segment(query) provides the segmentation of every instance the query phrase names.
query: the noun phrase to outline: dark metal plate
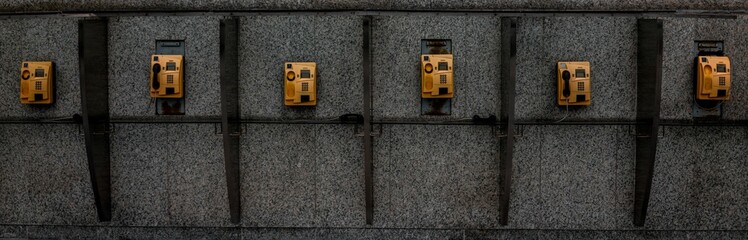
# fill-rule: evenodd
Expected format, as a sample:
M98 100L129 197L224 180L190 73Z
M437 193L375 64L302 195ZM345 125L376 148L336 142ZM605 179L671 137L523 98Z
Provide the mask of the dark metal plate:
M182 98L176 98L172 99L166 98L156 98L156 115L185 115L185 97ZM185 55L185 49L183 40L156 40L156 54L164 54ZM186 97L186 86L183 90ZM186 68L186 60L183 60L183 64L184 64ZM184 81L184 77L182 80ZM184 84L186 85L186 81Z
M700 120L717 120L721 119L722 111L722 101L711 101L697 100L695 96L693 96L692 114L693 118ZM724 41L714 41L710 40L708 41L695 41L694 47L694 51L697 57L700 55L711 55L720 56L724 55ZM696 59L691 63L694 64L692 71L693 90L696 91L697 79L697 73L698 59Z

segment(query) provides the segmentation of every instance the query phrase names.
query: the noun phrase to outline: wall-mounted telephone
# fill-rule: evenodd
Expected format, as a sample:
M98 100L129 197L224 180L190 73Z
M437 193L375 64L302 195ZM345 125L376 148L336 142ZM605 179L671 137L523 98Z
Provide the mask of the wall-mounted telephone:
M22 104L52 104L54 98L53 94L54 90L54 85L53 81L54 77L54 64L50 61L43 61L41 62L23 62L21 67L20 94L20 100Z
M421 74L422 98L453 98L454 93L453 70L453 54L421 54Z
M284 102L285 106L316 106L317 101L316 92L316 81L317 75L315 62L284 62Z
M586 106L591 104L591 88L590 63L586 61L581 62L557 62L557 81L558 85L557 98L557 104L560 106Z
M722 101L730 99L731 80L730 67L730 59L726 56L699 56L697 59L697 75L696 98L699 100L718 100Z
M152 55L151 60L150 89L150 96L153 98L182 98L184 93L183 70L183 55Z

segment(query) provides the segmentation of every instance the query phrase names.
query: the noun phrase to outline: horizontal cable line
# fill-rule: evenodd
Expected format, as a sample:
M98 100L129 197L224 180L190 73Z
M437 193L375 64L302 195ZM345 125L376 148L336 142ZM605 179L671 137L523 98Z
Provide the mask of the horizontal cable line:
M218 118L187 118L143 119L113 118L107 122L111 124L221 124L222 120ZM503 122L486 122L477 123L470 120L420 120L416 119L412 120L395 120L379 119L371 122L375 125L457 125L498 126L507 123ZM516 121L513 125L524 126L564 126L562 125L583 126L606 125L615 126L652 125L648 122L626 121L575 121L557 122L545 120L529 121ZM230 121L228 123L251 124L362 124L361 122L324 119L242 119ZM683 120L660 120L658 126L677 127L694 127L705 126L718 127L722 126L729 127L735 127L748 126L748 120L714 121L706 121L702 122ZM0 119L0 124L16 125L27 124L83 124L81 122L70 119Z

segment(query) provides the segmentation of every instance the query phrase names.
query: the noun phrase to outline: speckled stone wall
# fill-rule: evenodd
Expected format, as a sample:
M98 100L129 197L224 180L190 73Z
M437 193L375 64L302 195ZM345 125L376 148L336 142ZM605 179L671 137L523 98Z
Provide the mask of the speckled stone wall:
M748 83L738 80L748 78L748 62L743 58L748 52L748 46L745 39L740 36L748 30L748 18L743 16L736 19L668 19L664 23L664 43L661 118L666 119L685 119L690 118L691 112L693 89L692 82L685 80L692 78L692 64L686 61L693 61L697 54L693 51L694 45L694 40L710 40L719 39L724 40L726 55L731 56L732 74L733 78L737 80L733 84L733 89L748 89ZM746 119L748 115L744 107L748 99L745 91L734 91L733 100L727 103L723 108L723 118L733 120ZM689 52L680 49L691 49Z
M284 239L295 240L318 239L358 239L362 240L375 239L509 239L543 239L586 240L609 239L617 240L640 239L670 239L689 240L712 239L745 239L748 235L748 231L690 231L682 230L676 231L610 230L606 231L584 230L471 230L445 229L380 229L376 228L356 229L314 228L176 228L166 227L154 228L132 227L82 227L60 226L0 226L0 238L15 239L37 239L41 238L70 239L102 239L106 240L125 239L226 239L236 240L243 239Z
M400 119L433 118L432 116L421 116L420 82L412 79L420 79L420 69L421 39L451 39L454 57L454 77L464 83L455 85L455 93L452 102L452 115L446 116L434 117L438 119L455 119L470 118L477 113L484 118L490 114L498 115L498 98L500 31L499 17L399 17L383 16L374 18L372 38L373 70L372 100L373 108L372 114L375 118Z
M110 113L111 117L135 117L154 116L156 111L148 90L148 85L139 84L142 79L148 79L150 75L150 56L156 52L156 40L184 40L185 50L184 72L185 84L185 116L220 116L220 92L218 64L219 58L219 22L217 17L123 17L110 19L109 28L109 54L110 68L109 99Z
M634 183L634 139L627 133L628 127L611 126L538 126L524 128L516 146L514 171L516 177L513 183L513 197L510 209L510 224L517 228L562 229L626 229L633 228L632 220L633 187Z
M240 42L240 97L242 117L268 119L325 119L336 118L341 115L351 113L361 114L363 77L362 72L362 18L358 16L350 17L315 16L271 17L249 17L241 19ZM283 104L283 96L279 94L283 88L282 74L284 62L317 62L318 97L317 108L286 108Z
M556 76L556 63L560 61L590 61L591 88L593 92L591 99L592 103L589 107L569 112L567 120L601 120L622 119L633 120L636 116L636 32L636 18L560 17L558 18L531 18L521 19L518 26L516 119L521 120L554 120L563 118L567 113L566 109L557 107L555 103L557 87L554 80ZM580 35L580 33L589 33L589 35Z
M0 161L0 206L0 222L4 223L25 224L95 224L97 220L90 180L89 176L83 136L80 136L76 126L70 125L46 125L3 125L0 129Z
M10 20L0 21L0 62L0 78L4 87L0 89L0 116L4 118L45 118L68 117L81 111L79 82L78 59L77 44L78 46L77 19L71 18L39 18L35 19ZM37 106L31 107L20 104L19 95L20 90L18 75L23 61L50 61L55 61L55 77L56 83L55 104L50 106Z
M242 139L242 150L241 156L243 217L241 226L256 227L364 227L364 216L363 165L361 160L362 142L356 137L352 126L323 125L253 125L248 126L248 136Z
M701 9L714 10L743 10L748 9L748 3L741 0L725 0L718 3L710 0L629 0L621 1L587 0L482 0L451 1L447 0L375 0L365 1L343 0L206 0L200 1L182 0L160 1L124 0L8 0L0 3L0 10L7 12L46 11L85 11L108 10L234 10L269 10L284 9L303 10L326 9L353 9L357 10L370 9L535 9L540 10L551 9L574 10L640 10L644 9L657 10Z
M230 224L221 137L213 124L116 124L111 139L113 218L109 223L97 223L82 132L75 124L0 124L0 238L44 238L151 239L178 238L269 239L392 239L503 239L522 238L601 239L663 239L746 238L748 225L746 130L739 127L664 127L659 145L647 223L643 228L632 225L635 139L628 126L522 126L515 150L509 226L499 226L498 131L486 126L408 125L375 125L374 152L374 222L370 227L364 223L363 144L354 125L274 124L246 124L241 140L242 223ZM500 18L493 16L375 16L372 23L373 115L376 119L456 120L499 113ZM362 16L252 16L240 18L240 103L242 117L257 119L330 119L348 113L362 113ZM636 19L632 17L526 17L518 19L517 90L516 116L522 121L561 119L567 112L554 105L554 65L560 60L588 60L592 63L593 103L589 108L570 112L570 121L634 120L636 108ZM112 118L157 119L147 97L148 57L155 51L155 40L180 39L186 42L187 117L220 117L218 17L207 16L111 17L109 24L109 100ZM2 119L67 117L80 112L77 18L0 19L0 109ZM724 106L724 119L746 120L746 45L741 33L748 31L748 16L731 19L664 18L664 46L662 119L689 120L691 108L691 72L694 40L725 39L726 53L732 57L733 99ZM451 116L426 118L419 114L418 65L419 41L428 38L452 38L455 57L456 92ZM45 109L18 104L17 75L20 62L27 59L51 59L57 63L57 103ZM319 105L313 109L290 109L282 106L281 79L283 61L317 61L319 70ZM279 5L233 1L237 4L272 8ZM486 3L471 0L462 7L486 8ZM397 8L399 1L381 2L382 6ZM1 4L19 6L12 0Z
M498 200L498 165L496 156L498 152L498 140L491 137L491 127L457 126L446 127L439 126L389 125L383 127L382 135L374 140L374 173L375 197L374 226L390 228L492 228L498 226L498 208L495 207Z
M214 126L207 124L189 124L133 125L121 124L116 127L111 139L112 184L113 216L114 222L124 225L145 226L228 226L228 220L222 216L228 211L228 201L225 197L227 193L224 174L221 135L215 133Z

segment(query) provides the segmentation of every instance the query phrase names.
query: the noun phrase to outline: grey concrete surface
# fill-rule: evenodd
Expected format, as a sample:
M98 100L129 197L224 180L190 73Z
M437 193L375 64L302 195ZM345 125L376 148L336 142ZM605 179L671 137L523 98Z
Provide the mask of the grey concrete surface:
M111 140L112 197L113 223L128 226L224 226L229 225L227 193L225 179L221 135L215 133L214 125L206 124L194 124L182 125L172 124L150 125L124 125L117 125Z
M260 240L281 239L295 240L314 239L358 239L363 240L386 239L462 239L464 235L462 230L437 229L425 229L421 230L417 229L374 229L369 228L365 229L243 229L242 234L242 239L256 239Z
M382 135L374 140L374 188L375 196L374 226L386 228L491 228L498 227L498 162L496 156L499 150L498 141L491 137L491 127L457 126L444 127L440 126L385 125L382 130Z
M744 16L740 16L735 20L731 22L726 22L723 27L719 27L720 31L727 31L730 40L725 40L728 45L728 49L732 67L734 69L732 76L735 81L733 84L732 99L723 108L723 118L733 120L748 119L748 112L744 108L748 103L748 92L744 91L748 88L748 82L744 80L748 79L748 60L744 57L748 55L748 43L741 33L748 31L748 17Z
M308 119L312 118L321 119L336 118L341 115L351 113L361 114L362 98L362 34L363 34L361 17L294 16L292 17L250 17L241 19L240 40L240 81L240 103L243 117L258 118ZM317 107L285 107L283 101L283 71L285 62L317 62Z
M155 104L149 95L150 58L156 51L156 40L185 40L184 76L185 98L185 116L220 116L219 53L219 23L217 17L124 17L122 18L112 18L109 23L109 74L110 78L109 87L109 96L110 115L114 117L155 117Z
M636 18L604 18L560 17L558 18L524 18L519 21L518 26L516 118L522 120L556 120L568 115L567 120L600 119L633 120L636 116ZM556 103L557 87L556 63L560 61L589 61L591 80L591 105L580 109L570 108L568 112L566 108L558 107Z
M106 227L92 227L70 226L29 226L25 228L26 233L25 236L28 239L100 239L117 239L112 236L113 229Z
M361 227L365 226L364 217L362 145L360 138L354 137L354 126L326 125L266 125L252 124L247 127L248 134L242 141L241 165L243 217L242 226L253 227Z
M748 179L741 172L746 171L746 145L742 139L747 138L745 130L740 128L690 127L682 128L668 127L658 149L652 192L647 227L656 228L707 230L714 229L737 230L745 229L748 224L743 220L748 212L746 196L748 192Z
M748 231L722 231L718 230L696 231L656 231L634 230L625 231L561 230L509 230L501 229L479 230L437 229L364 229L360 228L340 229L306 228L176 228L170 227L154 228L132 227L76 227L44 226L14 226L0 225L0 239L174 239L325 239L359 239L363 240L386 239L479 239L483 240L494 239L591 239L639 239L658 240L741 239L748 237Z
M296 10L311 9L451 9L550 9L573 10L639 10L644 9L671 10L675 9L742 10L748 9L748 4L740 0L729 0L717 2L706 0L694 0L690 1L674 0L637 0L615 1L593 0L522 0L518 1L504 0L495 1L487 0L470 0L457 2L444 0L381 0L363 1L341 0L305 0L301 1L285 0L213 0L197 1L181 0L167 1L113 0L11 0L0 3L0 10L6 12L35 11L77 11L110 10L128 10L132 11L143 10L265 10L288 9Z
M625 229L632 228L632 220L631 205L633 201L634 139L628 135L627 128L618 126L549 126L545 127L525 127L515 146L514 175L510 213L511 228L570 229Z
M660 116L664 119L687 119L692 117L691 108L693 104L693 83L692 76L693 58L697 55L693 53L695 33L692 19L668 19L663 21L663 63L662 92L661 109Z
M748 222L745 129L720 127L667 127L660 139L647 224L642 228L632 226L635 139L626 126L524 126L516 142L509 226L498 225L498 132L486 126L457 126L385 125L374 141L374 222L370 229L364 222L363 147L354 125L248 124L241 148L242 224L230 224L221 139L212 124L116 124L111 143L113 215L111 223L97 223L83 140L76 125L0 125L0 238L50 238L139 239L143 238L314 239L347 238L370 239L408 238L467 239L557 238L566 239L745 239ZM373 113L376 118L456 119L498 112L499 24L498 17L437 16L376 16L373 23ZM243 118L328 119L347 113L361 113L362 93L361 55L362 40L360 16L257 16L241 18L240 97ZM636 106L636 18L625 17L520 18L518 28L518 55L517 116L523 120L563 118L564 110L554 106L553 66L558 59L589 59L593 64L593 106L570 114L569 120L592 121L616 119L633 120ZM185 39L187 43L187 117L219 116L218 17L187 17L127 17L110 19L110 103L113 117L153 118L154 109L147 109L148 60L157 39ZM0 89L0 118L62 118L80 111L76 46L76 19L40 18L0 20L0 75L6 86ZM663 119L690 120L692 41L703 39L724 39L733 62L733 100L725 105L725 119L744 120L748 115L745 110L746 44L740 33L747 31L746 16L735 19L664 18L665 34L662 115ZM452 116L422 118L418 112L418 42L423 38L451 38L455 47L457 90ZM58 103L49 109L29 109L17 103L17 72L21 59L49 57L58 62ZM289 109L281 106L281 61L319 61L320 104L312 110ZM567 2L572 5L602 7L612 3ZM568 32L589 32L590 37L568 36ZM385 6L399 6L405 2L386 2ZM289 30L299 38L282 35ZM470 6L486 7L473 0Z
M0 126L0 161L0 218L0 222L28 224L38 223L57 224L91 224L96 223L96 211L90 186L90 182L83 138L78 133L75 125L47 125L4 125Z
M441 17L390 17L382 16L374 18L372 27L373 81L372 103L374 109L372 113L375 118L400 119L426 118L435 119L456 119L469 118L477 114L485 118L490 114L498 115L498 100L500 32L500 17L459 17L455 16ZM420 45L422 39L451 39L454 57L454 97L452 101L452 114L448 116L421 116L420 79Z
M18 239L26 236L26 227L24 226L6 226L0 225L0 239Z
M34 19L4 20L0 21L0 51L0 80L4 87L0 88L0 118L45 118L68 117L80 112L80 96L77 45L78 47L77 19L65 18L39 18ZM55 65L55 102L51 105L27 105L21 104L19 99L20 91L20 69L23 61L53 61Z
M550 231L524 230L475 230L466 232L464 239L564 239L574 240L613 239L680 239L684 240L709 239L738 239L745 238L748 233L744 231L591 231L587 230L575 231L558 230Z
M696 40L724 40L725 54L731 57L732 83L732 99L723 105L723 118L733 120L747 119L748 115L744 109L747 99L744 89L748 88L748 84L744 80L748 75L745 70L748 64L743 57L748 50L740 32L748 27L746 17L742 16L736 19L680 19L668 18L664 19L664 39L663 74L661 116L664 119L691 119L693 102L693 68L694 60L697 54L694 50Z
M170 227L164 228L157 228L135 227L133 228L112 228L109 236L112 239L130 239L149 240L172 239L221 239L234 240L243 239L240 234L243 230L236 228L174 228Z

